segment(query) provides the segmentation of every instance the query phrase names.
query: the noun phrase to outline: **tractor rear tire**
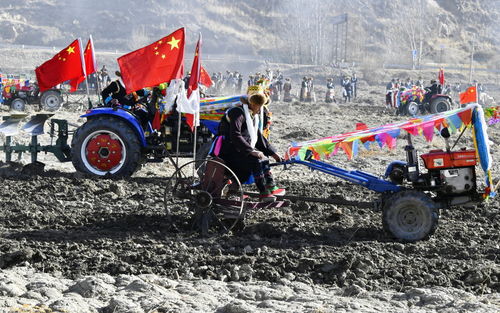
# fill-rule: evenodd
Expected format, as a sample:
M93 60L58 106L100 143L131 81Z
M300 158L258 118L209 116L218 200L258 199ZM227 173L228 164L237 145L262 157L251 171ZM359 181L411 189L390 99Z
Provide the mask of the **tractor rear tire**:
M10 110L13 111L18 111L23 112L27 109L26 108L27 103L25 99L21 98L16 98L12 100L10 104Z
M447 111L451 109L451 105L449 99L445 97L437 97L431 101L430 106L430 112L433 113L439 113Z
M382 219L384 230L396 238L408 242L412 242L427 239L434 233L438 226L439 210L439 206L426 194L422 192L411 190L406 191L401 191L395 194L386 201L383 208L383 214Z
M106 116L101 116L89 120L78 129L73 136L72 145L72 162L76 170L80 172L96 176L129 177L140 168L142 158L140 141L134 131L126 122L114 117Z
M59 91L55 90L49 90L42 93L40 101L40 109L44 111L53 112L58 110L62 107L63 99Z
M410 116L416 116L419 112L419 104L415 102L411 101L413 102L409 102L406 107L406 114L408 114Z

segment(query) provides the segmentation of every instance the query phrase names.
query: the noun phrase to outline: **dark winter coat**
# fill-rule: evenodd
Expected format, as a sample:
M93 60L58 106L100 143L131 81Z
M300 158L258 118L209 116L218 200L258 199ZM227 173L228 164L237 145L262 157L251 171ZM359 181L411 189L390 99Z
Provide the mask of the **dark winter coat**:
M227 158L236 158L239 156L248 156L252 151L257 150L262 151L266 156L270 156L276 153L277 150L265 139L259 129L257 136L257 141L255 149L250 146L251 138L247 126L244 111L242 107L237 107L229 109L219 123L218 136L224 136L223 143L219 157L225 160Z

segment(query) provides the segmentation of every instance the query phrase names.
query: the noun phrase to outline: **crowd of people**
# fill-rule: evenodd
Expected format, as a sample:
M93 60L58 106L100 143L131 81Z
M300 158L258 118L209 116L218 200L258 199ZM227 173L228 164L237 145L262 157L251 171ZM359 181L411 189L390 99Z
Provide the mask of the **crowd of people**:
M211 76L213 84L207 93L214 94L239 94L242 92L243 84L243 78L242 74L237 71L231 71L227 70L224 75L222 72L214 72Z
M341 90L341 95L344 102L349 102L353 99L357 97L358 79L355 72L351 76L344 75L340 77L339 85ZM317 102L316 94L313 82L314 78L305 76L302 80L301 85L299 96L299 100L302 102ZM337 102L335 88L334 78L326 78L326 90L324 102L328 103L332 103Z
M314 83L314 77L310 76L304 76L301 82L299 89L293 89L292 79L284 76L280 69L272 70L268 69L263 72L256 72L249 75L244 83L243 74L237 71L226 70L225 74L222 72L215 72L211 75L212 85L205 91L206 95L215 96L242 94L250 86L254 85L259 81L265 81L269 90L270 98L273 101L291 102L295 99L301 102L309 102L313 103L325 101L326 103L349 102L357 97L358 79L354 71L351 76L347 75L343 75L338 77L328 77L325 82L326 91L324 99L318 99L316 87ZM335 87L337 80L339 88L341 100L337 100ZM190 73L183 79L186 83L189 79Z

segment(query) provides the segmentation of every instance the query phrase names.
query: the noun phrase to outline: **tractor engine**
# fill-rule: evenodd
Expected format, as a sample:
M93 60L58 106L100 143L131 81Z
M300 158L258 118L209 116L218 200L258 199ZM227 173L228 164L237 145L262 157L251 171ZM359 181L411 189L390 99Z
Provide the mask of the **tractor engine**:
M408 136L408 144L405 148L407 156L406 162L396 161L392 162L388 167L386 171L385 178L389 178L392 183L399 185L403 185L405 181L409 183L416 189L423 191L432 191L437 194L437 198L443 200L449 205L456 205L466 203L475 199L479 196L477 189L475 167L477 163L476 151L463 148L458 151L451 151L449 141L450 134L447 128L441 129L441 136L445 139L446 145L446 150L433 150L420 156L428 173L420 173L419 168L417 153L412 144L410 133Z
M428 153L420 155L428 172L428 182L429 186L443 196L452 196L476 192L476 180L475 167L477 162L475 150L464 150L454 151L432 150Z

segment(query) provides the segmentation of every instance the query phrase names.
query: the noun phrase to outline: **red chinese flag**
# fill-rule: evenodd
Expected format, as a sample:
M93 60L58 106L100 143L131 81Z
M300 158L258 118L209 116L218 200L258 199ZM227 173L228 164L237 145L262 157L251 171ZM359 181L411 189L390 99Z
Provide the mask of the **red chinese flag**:
M145 87L150 87L155 86L173 79L182 78L184 74L184 51L185 37L184 28L180 28L171 34L147 46L129 53L117 59L121 72L121 76L126 88L126 92L130 93Z
M200 38L197 43L195 50L195 53L191 70L191 73L188 86L187 93L188 98L194 90L198 89L198 84L200 80L201 73L200 62L200 56L201 50L200 52L201 44L201 38Z
M191 96L192 92L200 92L198 90L201 74L201 61L200 63L201 55L201 34L195 49L195 53L191 70L191 74L188 87L187 94L188 98ZM185 113L186 121L192 131L194 131L195 123L194 117L195 118L194 114ZM195 105L199 106L199 102ZM199 94L198 97L199 100Z
M84 57L86 68L86 75L89 75L96 72L97 70L97 64L96 60L94 47L92 35L90 37L86 47L84 51Z
M71 89L70 91L73 92L77 90L79 84L84 81L85 77L97 71L97 67L92 37L90 36L89 40L84 51L85 72L86 75L77 79L72 80L70 83Z
M209 74L203 66L201 66L200 83L207 87L208 87L212 86L213 82Z
M441 67L438 73L438 78L440 85L444 85L445 81L444 71Z
M464 92L459 94L460 100L460 104L464 104L473 102L477 102L477 91L476 86L471 86Z
M38 84L41 92L52 88L58 84L68 80L78 79L85 76L84 70L82 62L82 57L80 41L78 38L68 46L55 55L53 58L47 61L35 69Z

